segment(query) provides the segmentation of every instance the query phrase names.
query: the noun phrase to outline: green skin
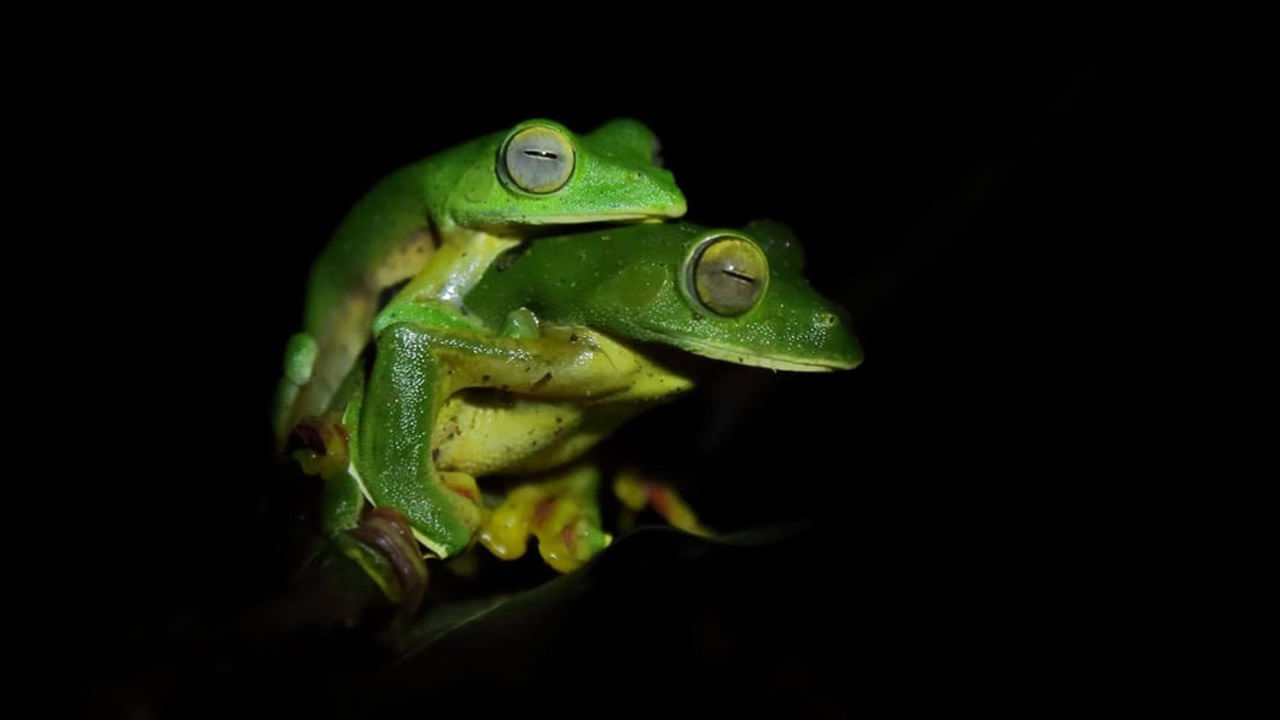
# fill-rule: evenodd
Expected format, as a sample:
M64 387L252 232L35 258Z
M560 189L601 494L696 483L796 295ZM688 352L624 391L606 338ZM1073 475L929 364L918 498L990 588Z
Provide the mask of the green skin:
M853 368L861 362L861 349L838 308L811 288L803 276L803 254L789 231L773 222L755 222L741 231L714 230L682 222L625 226L573 235L538 238L496 260L465 296L461 312L444 323L431 301L390 307L379 318L375 361L368 377L356 367L339 396L341 422L352 441L345 472L328 475L325 523L333 534L359 525L364 498L402 514L412 526L413 536L440 558L454 556L474 542L481 513L472 475L535 472L566 465L633 414L691 388L691 379L656 360L649 343L719 360L787 371L828 371ZM717 312L699 286L697 270L716 238L736 237L760 250L767 263L754 266L747 281L760 290L750 306L728 315ZM457 449L455 433L441 430L460 417L471 417L470 433L486 435L480 449ZM524 448L528 436L544 439L537 448ZM507 399L491 409L494 392ZM377 559L363 562L374 575Z
M380 296L397 284L413 279L394 299L391 305L434 303L442 316L453 314L468 288L480 277L494 256L514 246L540 227L593 222L633 222L683 216L687 205L671 174L655 164L656 138L642 123L627 119L613 120L588 134L576 135L557 123L538 119L462 144L402 169L383 179L349 212L312 268L306 303L304 330L289 341L274 423L280 442L301 419L323 413L372 336ZM509 141L530 128L542 128L562 139L569 174L562 187L533 193L523 188L505 159Z

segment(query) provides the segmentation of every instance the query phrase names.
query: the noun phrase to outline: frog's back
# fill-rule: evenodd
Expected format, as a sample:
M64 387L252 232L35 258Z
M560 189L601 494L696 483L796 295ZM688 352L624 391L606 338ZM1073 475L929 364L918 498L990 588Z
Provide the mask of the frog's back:
M328 332L332 313L353 293L376 293L385 287L415 274L431 255L432 241L427 202L423 179L429 161L424 160L401 169L383 179L349 211L312 267L307 295L304 327L308 333L318 337Z
M280 434L304 417L323 413L335 391L369 341L372 323L384 291L422 271L438 244L430 221L425 181L431 158L401 169L383 179L349 211L312 267L307 293L303 332L299 345L308 351L307 370L296 380L285 379L275 422ZM287 356L286 364L299 364Z

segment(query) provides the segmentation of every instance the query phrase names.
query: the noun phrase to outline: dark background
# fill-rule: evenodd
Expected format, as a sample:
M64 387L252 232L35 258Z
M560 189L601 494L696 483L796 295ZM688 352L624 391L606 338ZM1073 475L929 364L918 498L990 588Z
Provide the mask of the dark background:
M1200 151L1188 95L1194 53L1167 12L1138 10L1086 16L948 16L773 22L706 31L655 26L641 36L586 42L604 29L543 36L517 23L476 43L436 35L421 58L339 51L301 54L262 37L183 48L182 36L153 48L115 47L110 66L86 67L78 108L96 119L81 139L96 151L62 174L55 201L75 226L37 243L18 285L64 330L37 362L53 381L26 386L38 435L24 456L49 476L22 548L42 567L40 662L68 681L66 697L84 715L159 717L283 711L354 716L514 708L606 716L617 709L906 717L963 711L1030 716L1115 716L1188 710L1209 698L1194 649L1208 634L1197 577L1208 510L1194 502L1195 453L1167 442L1195 392L1169 389L1197 345L1196 305L1179 287L1165 251L1199 232L1188 177ZM360 632L269 614L288 590L285 522L299 487L272 464L268 414L285 339L299 327L307 267L347 208L380 177L412 160L529 117L550 117L582 132L616 116L636 116L656 131L697 223L734 226L765 216L791 224L808 253L812 284L847 307L868 358L855 372L797 376L716 365L698 393L636 420L613 439L606 453L676 480L713 527L743 531L808 517L811 529L762 547L711 548L663 535L622 543L571 596L454 637L393 670ZM519 582L545 580L535 561L512 571Z

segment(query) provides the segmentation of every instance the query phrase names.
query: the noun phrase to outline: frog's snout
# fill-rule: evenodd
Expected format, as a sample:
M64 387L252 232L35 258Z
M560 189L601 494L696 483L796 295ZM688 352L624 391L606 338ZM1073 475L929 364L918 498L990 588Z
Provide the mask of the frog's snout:
M687 211L687 202L681 193L676 189L667 204L662 208L660 212L663 217L670 218L678 218L684 216Z
M814 312L813 327L822 337L822 355L826 358L823 364L832 370L852 369L862 363L863 357L861 346L846 319L840 313L825 309Z
M644 171L636 170L629 191L651 198L651 212L654 217L667 218L680 218L687 212L687 202L683 194L674 181L674 177L669 171L653 168Z

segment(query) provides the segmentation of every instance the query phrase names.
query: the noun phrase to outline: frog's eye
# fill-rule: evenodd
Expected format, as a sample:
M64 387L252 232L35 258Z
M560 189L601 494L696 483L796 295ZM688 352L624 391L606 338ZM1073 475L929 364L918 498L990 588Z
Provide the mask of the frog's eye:
M728 316L739 315L751 309L759 300L767 285L769 269L765 256L754 243L740 236L722 235L706 240L693 255L690 270L690 284L699 301L712 312Z
M553 127L537 125L520 129L508 139L501 153L501 160L507 177L519 188L529 193L542 194L554 192L566 184L573 172L575 159L573 147L565 135Z

